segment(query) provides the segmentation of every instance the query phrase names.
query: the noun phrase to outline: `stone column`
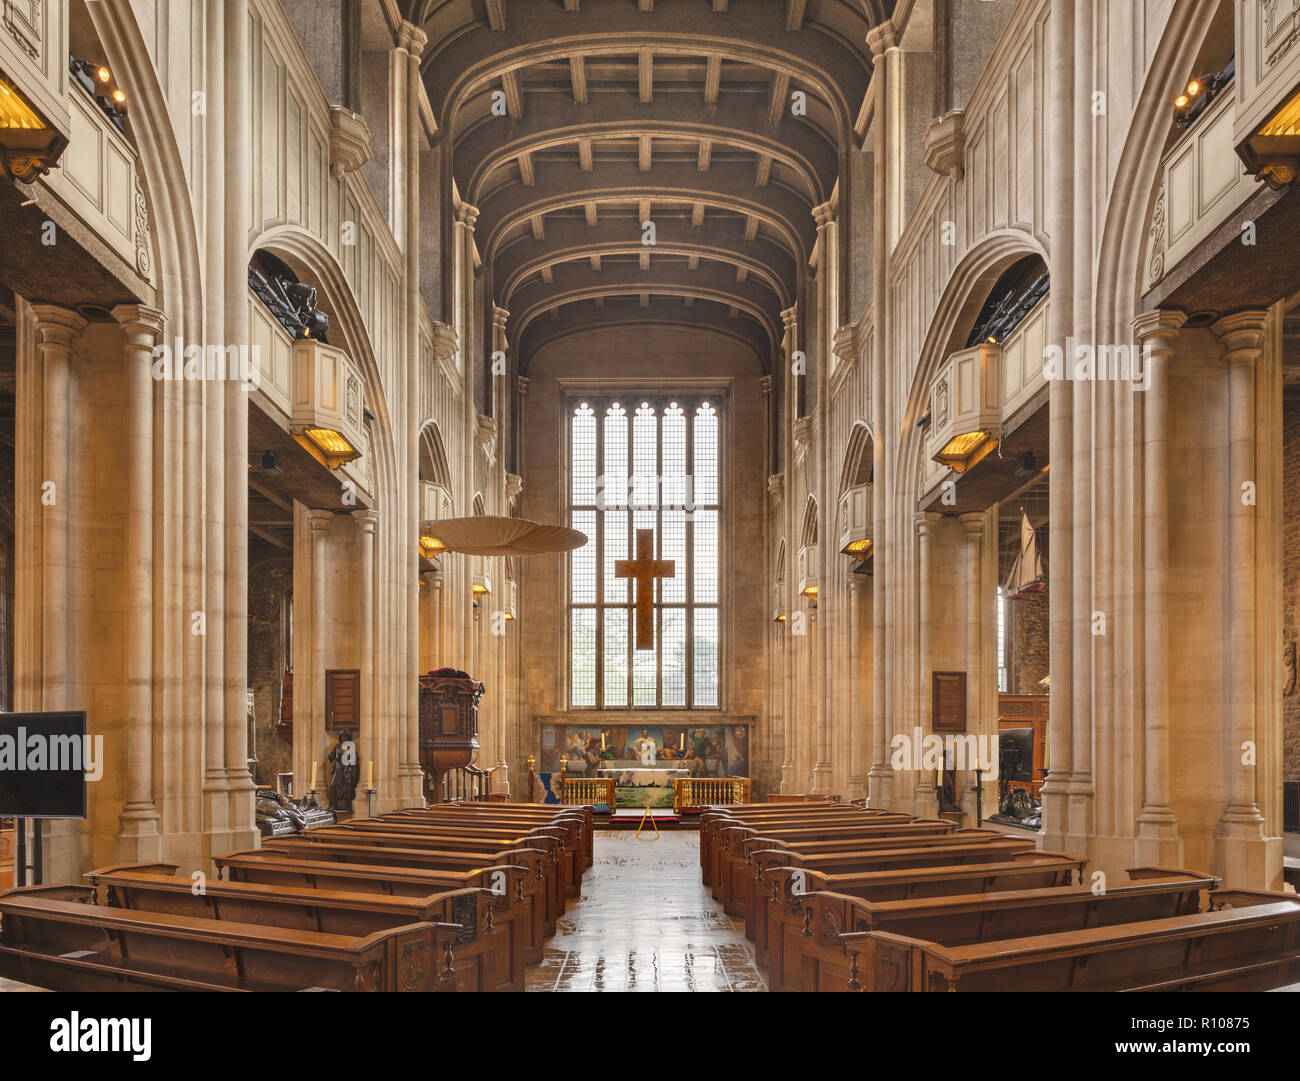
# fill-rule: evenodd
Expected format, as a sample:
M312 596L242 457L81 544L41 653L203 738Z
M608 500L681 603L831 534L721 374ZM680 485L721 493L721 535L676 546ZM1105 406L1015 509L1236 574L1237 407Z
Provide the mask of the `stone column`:
M42 459L40 467L41 545L41 678L38 710L57 710L71 707L69 689L72 680L70 595L72 583L70 562L71 498L70 480L71 432L70 399L70 360L74 344L88 322L75 312L55 305L30 305L36 320L36 344L42 379Z
M983 544L987 518L985 511L959 515L965 534L964 559L965 581L965 647L967 678L967 731L977 736L977 757L985 737L989 736L983 705L985 698L985 613L982 569L983 565ZM980 763L967 761L962 801L970 825L975 822L977 808L976 789L981 787L975 771ZM996 810L985 803L983 808L985 815Z
M295 691L299 693L304 686L309 689L310 712L306 716L306 730L301 732L295 716L295 740L300 730L305 742L303 792L311 786L312 763L322 764L321 751L327 722L325 691L325 635L327 538L334 519L332 510L308 509L307 514L311 537L311 586L310 651L311 665L307 672L295 674ZM322 765L318 769L318 786L323 780Z
M423 779L418 760L419 593L416 578L418 562L412 551L419 529L419 432L423 418L420 343L420 243L421 239L420 148L423 136L420 103L423 92L420 65L428 35L413 23L403 22L396 28L395 80L404 78L403 111L398 122L403 161L394 163L393 175L396 188L391 205L403 211L401 237L405 259L406 377L406 430L400 452L405 457L403 512L398 519L395 552L399 564L395 571L398 588L405 591L406 621L403 659L396 669L406 684L398 691L402 723L393 725L394 750L400 776L395 794L407 805L422 805ZM438 336L435 326L435 350Z
M506 647L507 635L512 621L506 620L502 614L500 618L493 616L492 629L496 641L497 721L495 772L492 779L493 792L503 792L508 795L510 790L509 767L506 742L507 728L508 687L506 673ZM508 581L503 576L501 588L505 590L500 611L504 613L505 607L509 602L508 591Z
M1228 372L1229 506L1227 546L1226 675L1228 713L1225 724L1223 748L1228 797L1215 834L1215 871L1223 874L1227 887L1265 886L1267 874L1263 836L1264 818L1259 808L1254 760L1259 756L1256 734L1259 705L1256 699L1257 541L1256 500L1246 498L1245 485L1259 486L1256 457L1255 371L1263 350L1266 311L1245 311L1219 319L1211 328L1220 345ZM1242 760L1252 751L1249 765Z
M919 648L917 656L918 702L918 714L915 724L922 730L922 739L931 732L931 640L933 613L932 561L933 533L941 515L931 512L918 512L914 516L918 540L918 628ZM921 818L935 818L938 814L937 787L933 771L922 769L917 761L918 772L913 794L914 813Z
M848 620L848 668L846 681L848 762L845 799L851 800L863 797L866 793L863 781L863 736L869 714L859 702L858 690L860 681L863 595L866 585L865 576L851 573L848 577L849 607Z
M159 861L163 854L153 787L153 524L154 451L152 350L165 325L162 311L142 305L119 305L111 311L125 332L126 423L128 446L125 464L127 486L125 584L127 613L125 640L127 755L126 798L115 843L115 858L125 861Z
M359 572L360 678L360 700L359 704L360 730L353 735L361 750L358 765L360 771L363 758L373 763L386 763L387 756L381 756L380 733L376 709L374 649L376 613L374 581L375 569L375 543L379 514L371 509L351 512L358 526L360 565ZM386 765L380 765L375 770L376 803L390 795L394 786L392 777L386 776ZM359 773L361 784L358 790L358 801L354 803L358 817L368 817L370 804L363 790L369 774L369 769Z
M1049 384L1050 450L1050 560L1048 569L1050 617L1050 711L1048 748L1049 772L1042 788L1044 847L1049 850L1067 850L1074 718L1074 652L1076 636L1071 602L1075 584L1072 564L1073 532L1073 383L1060 378ZM1072 363L1067 340L1074 333L1073 184L1074 171L1074 0L1054 0L1048 26L1049 71L1048 86L1050 180L1046 211L1052 243L1049 265L1052 285L1049 340L1064 349L1066 363Z
M1137 860L1149 866L1178 867L1183 865L1183 846L1172 804L1172 778L1170 696L1170 543L1170 507L1171 367L1176 338L1187 317L1181 311L1156 311L1140 314L1132 321L1137 341L1143 352L1147 389L1142 395L1144 508L1143 513L1144 582L1143 801L1137 824Z

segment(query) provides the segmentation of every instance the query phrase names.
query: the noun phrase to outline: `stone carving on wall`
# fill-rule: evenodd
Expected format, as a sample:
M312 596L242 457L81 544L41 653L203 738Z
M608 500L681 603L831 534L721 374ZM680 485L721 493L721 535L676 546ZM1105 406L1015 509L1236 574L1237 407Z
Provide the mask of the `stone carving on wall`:
M947 424L950 415L949 392L947 380L945 378L936 384L933 430L941 428Z
M1297 676L1296 657L1296 643L1292 641L1285 641L1283 651L1283 695L1289 697L1295 692Z
M16 43L33 61L39 61L41 40L40 27L43 21L44 0L26 0L25 4L16 0L4 0L4 11L3 20L5 28Z
M150 252L151 240L148 206L140 173L137 171L135 177L134 210L136 266L139 273L146 278L150 276L151 260Z
M1158 193L1149 234L1151 249L1151 258L1147 285L1153 285L1164 276L1165 256L1166 189L1163 181Z

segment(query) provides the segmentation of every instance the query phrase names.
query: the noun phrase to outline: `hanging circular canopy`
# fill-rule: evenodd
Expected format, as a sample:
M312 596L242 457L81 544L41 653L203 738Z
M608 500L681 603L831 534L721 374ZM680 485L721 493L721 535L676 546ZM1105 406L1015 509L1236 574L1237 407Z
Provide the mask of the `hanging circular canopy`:
M588 543L588 537L582 532L561 526L545 525L523 519L494 516L477 516L424 522L421 527L421 536L431 536L441 542L448 551L481 556L524 556L571 551Z

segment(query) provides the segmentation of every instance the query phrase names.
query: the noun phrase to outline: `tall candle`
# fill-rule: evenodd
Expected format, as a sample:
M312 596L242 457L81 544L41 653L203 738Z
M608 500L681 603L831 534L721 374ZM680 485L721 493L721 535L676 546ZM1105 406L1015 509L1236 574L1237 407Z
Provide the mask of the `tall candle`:
M602 730L601 735L601 741L602 751L606 750L606 735Z
M313 760L312 767L311 784L310 788L314 791L316 787L317 777L317 769L318 763Z
M679 749L684 752L684 732L680 736Z
M368 764L368 789L374 789L374 761L372 757Z

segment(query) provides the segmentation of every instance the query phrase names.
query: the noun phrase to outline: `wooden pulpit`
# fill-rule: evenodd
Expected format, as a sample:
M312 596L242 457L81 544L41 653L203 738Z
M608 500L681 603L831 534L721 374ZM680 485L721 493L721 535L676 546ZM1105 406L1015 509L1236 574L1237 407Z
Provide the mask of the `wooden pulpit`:
M429 803L442 802L442 778L450 771L472 765L478 750L478 704L485 691L484 685L460 670L442 668L420 677L419 706L419 758L424 777L424 795Z

